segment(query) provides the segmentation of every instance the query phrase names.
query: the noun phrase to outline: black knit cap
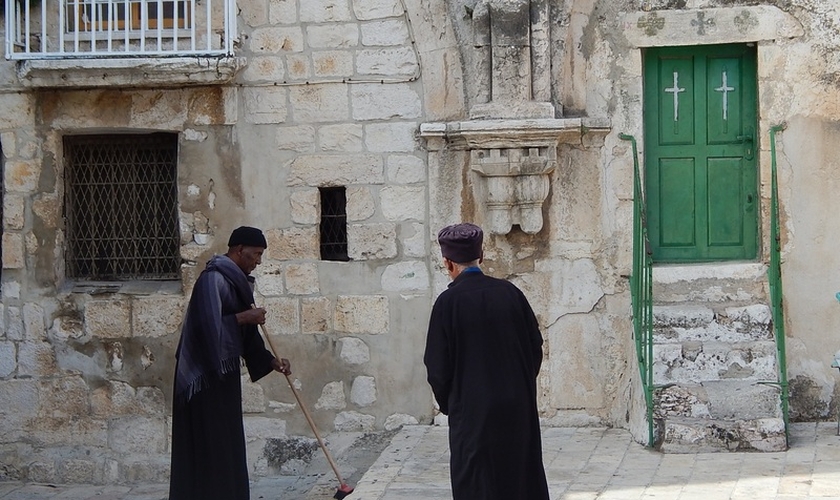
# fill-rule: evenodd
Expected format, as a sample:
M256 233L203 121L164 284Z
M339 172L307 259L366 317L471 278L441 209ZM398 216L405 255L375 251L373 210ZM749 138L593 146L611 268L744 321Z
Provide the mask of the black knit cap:
M445 227L438 232L438 239L443 257L444 257L458 264L469 263L479 259L482 255L483 231L479 226L469 223L462 223Z
M232 247L240 245L256 247L267 248L267 242L261 230L257 228L246 226L242 226L235 229L231 234L227 246Z

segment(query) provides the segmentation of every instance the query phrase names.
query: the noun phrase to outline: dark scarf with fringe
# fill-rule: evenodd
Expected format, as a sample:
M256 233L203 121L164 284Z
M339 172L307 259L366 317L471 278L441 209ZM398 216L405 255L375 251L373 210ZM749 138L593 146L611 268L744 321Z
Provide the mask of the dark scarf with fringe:
M222 376L239 370L240 358L242 354L242 335L245 328L258 328L254 325L237 325L232 315L250 308L254 301L251 283L253 278L247 275L226 255L218 255L211 258L195 284L183 324L180 341L176 352L175 401L187 402L197 393L210 386ZM218 288L214 275L221 275L234 292L233 303L223 303L228 291Z

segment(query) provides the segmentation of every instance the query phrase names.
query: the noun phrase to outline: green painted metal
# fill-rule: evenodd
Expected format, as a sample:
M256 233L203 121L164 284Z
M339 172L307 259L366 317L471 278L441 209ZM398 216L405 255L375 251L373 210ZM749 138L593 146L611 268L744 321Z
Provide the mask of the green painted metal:
M653 328L652 273L653 257L647 229L645 198L642 186L636 140L632 135L620 134L618 138L631 142L634 165L633 243L633 261L630 279L634 337L639 368L645 400L648 426L648 447L654 447L653 409Z
M755 144L757 109L756 61L754 48L740 44L691 47L650 48L645 54L644 83L645 116L645 185L648 204L648 220L654 260L658 262L686 262L754 259L757 255L758 216L756 202L758 189Z
M781 250L779 212L777 171L776 134L785 129L786 123L770 127L771 165L770 235L770 265L768 273L772 319L774 327L775 339L777 354L777 382L772 385L779 386L786 439L789 445L789 391L786 364L785 329L781 265Z

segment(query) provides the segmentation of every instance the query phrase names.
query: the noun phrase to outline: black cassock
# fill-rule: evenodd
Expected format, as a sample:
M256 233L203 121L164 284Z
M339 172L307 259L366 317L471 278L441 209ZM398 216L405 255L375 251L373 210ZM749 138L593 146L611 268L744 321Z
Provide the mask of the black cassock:
M182 330L177 356L176 375L172 422L172 444L169 500L248 500L250 495L241 401L240 358L244 359L252 380L256 381L272 371L271 361L275 358L266 348L255 325L238 326L234 315L248 308L254 300L246 276L225 256L214 257L196 282Z
M454 500L548 500L548 491L542 459L541 439L536 397L536 380L542 361L542 339L536 318L524 294L512 283L484 275L475 267L460 274L438 298L432 310L424 359L428 373L428 379L442 412L449 416L450 466Z

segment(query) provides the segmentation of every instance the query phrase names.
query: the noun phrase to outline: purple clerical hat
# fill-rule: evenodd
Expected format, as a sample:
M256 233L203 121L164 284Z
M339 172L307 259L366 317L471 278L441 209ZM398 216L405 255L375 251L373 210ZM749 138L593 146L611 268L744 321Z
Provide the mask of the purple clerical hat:
M482 255L483 231L479 226L469 223L462 223L444 227L438 234L438 239L443 257L444 257L456 263L469 263L479 259Z

